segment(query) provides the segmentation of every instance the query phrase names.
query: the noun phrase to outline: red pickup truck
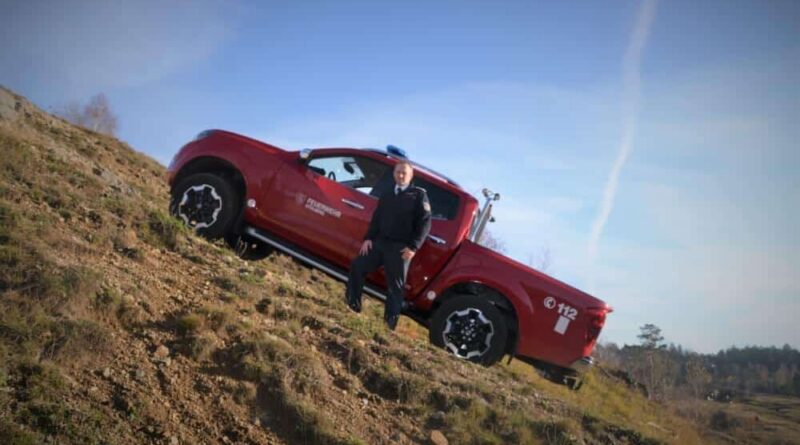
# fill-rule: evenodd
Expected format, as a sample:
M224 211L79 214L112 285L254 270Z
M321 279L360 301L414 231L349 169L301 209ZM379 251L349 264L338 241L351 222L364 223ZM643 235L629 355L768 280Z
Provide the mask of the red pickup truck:
M170 211L205 237L237 240L241 254L257 258L276 248L341 280L347 280L347 267L356 255L381 192L393 187L392 168L406 154L390 145L387 150L336 148L290 151L224 130L207 130L179 150L168 168L171 191ZM483 206L453 180L416 163L413 184L426 189L432 208L431 234L410 265L406 287L407 308L403 313L428 326L431 342L464 359L490 365L509 354L547 371L549 376L573 386L580 384L579 373L592 365L591 354L610 308L606 303L545 274L477 244L499 196L484 189L486 200ZM368 277L365 292L385 300L385 283L381 270Z

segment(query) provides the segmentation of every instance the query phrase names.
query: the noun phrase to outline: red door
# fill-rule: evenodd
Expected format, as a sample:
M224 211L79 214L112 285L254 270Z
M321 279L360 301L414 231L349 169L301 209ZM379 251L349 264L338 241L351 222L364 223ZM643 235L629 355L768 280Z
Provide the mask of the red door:
M394 183L390 164L354 150L341 149L315 152L306 162L291 162L283 168L265 197L264 214L269 223L269 229L284 238L343 268L347 268L357 253L367 229L381 192L390 189ZM432 226L430 235L410 264L406 287L406 298L413 299L443 267L457 246L463 218L459 196L437 185L434 181L417 172L412 183L427 190L432 209ZM385 288L385 277L381 270L368 276L368 280Z
M432 219L430 235L410 264L406 285L407 298L412 299L419 294L444 266L455 250L459 241L459 233L463 225L463 217L461 210L461 199L455 194L439 186L433 181L427 179L420 174L415 174L413 184L426 190L431 206Z
M377 181L390 169L388 165L351 152L335 153L328 152L303 163L291 164L282 170L274 185L269 210L271 222L282 236L333 263L342 267L347 267L356 254L366 231L372 214L377 204L377 197L369 195Z

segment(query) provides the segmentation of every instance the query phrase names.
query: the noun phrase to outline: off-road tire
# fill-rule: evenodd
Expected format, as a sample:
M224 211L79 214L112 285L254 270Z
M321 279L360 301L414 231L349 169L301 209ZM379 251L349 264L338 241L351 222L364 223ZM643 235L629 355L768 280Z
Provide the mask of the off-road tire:
M475 295L459 295L448 299L437 309L432 318L429 333L430 341L435 345L443 348L458 357L488 366L492 365L501 359L505 353L508 336L507 319L500 309L486 299Z
M236 221L241 203L240 198L231 184L223 178L217 175L209 173L196 173L183 179L172 189L170 207L170 212L183 221L200 235L209 239L218 239L229 233Z

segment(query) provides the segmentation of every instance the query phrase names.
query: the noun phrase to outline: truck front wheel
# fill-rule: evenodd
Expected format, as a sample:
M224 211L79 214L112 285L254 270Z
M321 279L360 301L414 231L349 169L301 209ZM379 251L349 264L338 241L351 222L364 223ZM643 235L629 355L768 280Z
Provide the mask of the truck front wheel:
M505 318L500 310L490 302L483 298L473 295L460 295L451 298L444 302L436 311L433 316L429 333L430 341L434 344L445 349L458 357L489 366L500 360L504 354L508 331Z
M235 190L224 178L210 173L197 173L189 176L180 181L172 190L170 209L171 213L181 219L200 235L210 239L217 239L227 234L231 229L235 221L240 204Z

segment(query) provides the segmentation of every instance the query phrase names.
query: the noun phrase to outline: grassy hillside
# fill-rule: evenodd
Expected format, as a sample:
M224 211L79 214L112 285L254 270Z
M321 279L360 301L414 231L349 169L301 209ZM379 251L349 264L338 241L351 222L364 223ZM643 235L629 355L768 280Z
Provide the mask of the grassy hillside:
M278 253L259 263L243 262L224 247L193 236L166 213L168 195L162 166L117 140L79 128L40 111L24 99L0 88L0 424L0 443L161 444L243 443L252 444L313 443L332 444L427 443L440 433L453 444L547 443L692 444L717 440L717 436L704 435L689 421L596 370L577 393L542 379L528 366L518 362L485 368L453 358L428 344L426 331L404 317L396 333L384 329L379 302L368 301L361 316L349 312L343 303L343 285Z

